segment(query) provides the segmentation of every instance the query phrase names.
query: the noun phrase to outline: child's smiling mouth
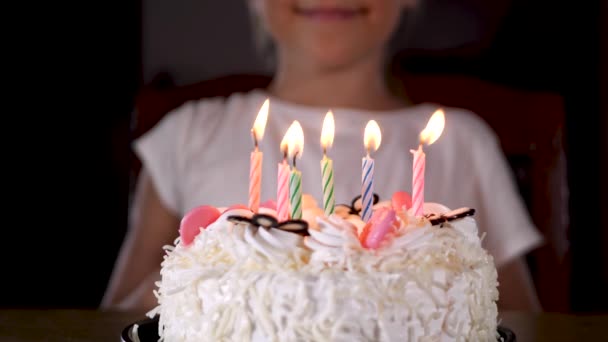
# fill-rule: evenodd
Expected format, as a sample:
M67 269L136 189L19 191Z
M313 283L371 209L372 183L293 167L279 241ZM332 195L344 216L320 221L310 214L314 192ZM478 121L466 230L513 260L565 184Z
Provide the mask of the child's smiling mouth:
M366 15L370 11L366 8L362 7L325 7L319 6L315 7L311 6L307 7L295 5L293 8L294 13L299 16L311 19L320 20L343 20L352 19Z

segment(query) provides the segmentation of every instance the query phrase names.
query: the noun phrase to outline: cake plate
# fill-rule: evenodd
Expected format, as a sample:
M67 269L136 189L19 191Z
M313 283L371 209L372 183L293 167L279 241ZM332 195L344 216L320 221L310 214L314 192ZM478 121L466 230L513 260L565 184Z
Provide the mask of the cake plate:
M142 320L131 324L127 326L122 330L121 337L121 342L157 342L159 338L158 333L158 319L156 316L155 318ZM505 326L500 325L496 328L500 336L498 341L503 342L516 342L516 337L513 331Z

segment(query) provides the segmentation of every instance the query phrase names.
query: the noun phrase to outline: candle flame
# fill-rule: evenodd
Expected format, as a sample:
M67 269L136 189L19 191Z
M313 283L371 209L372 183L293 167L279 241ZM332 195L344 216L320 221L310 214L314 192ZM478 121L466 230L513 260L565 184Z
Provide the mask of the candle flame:
M424 130L420 134L420 143L430 145L434 143L441 135L443 131L445 124L445 118L443 110L439 109L434 112L434 113L429 120Z
M269 101L270 100L266 99L261 108L255 120L254 124L252 128L252 134L255 143L257 147L257 142L261 141L264 135L266 125L269 109Z
M381 143L381 132L379 126L375 120L370 120L366 126L364 133L364 145L369 154L370 151L376 151L379 147Z
M322 147L324 151L331 147L333 143L335 131L335 124L333 115L332 111L328 111L324 119L322 129L320 142Z
M289 158L299 157L303 154L304 141L304 137L303 130L299 122L296 119L290 126L284 136L281 142L280 147L281 151L289 156Z

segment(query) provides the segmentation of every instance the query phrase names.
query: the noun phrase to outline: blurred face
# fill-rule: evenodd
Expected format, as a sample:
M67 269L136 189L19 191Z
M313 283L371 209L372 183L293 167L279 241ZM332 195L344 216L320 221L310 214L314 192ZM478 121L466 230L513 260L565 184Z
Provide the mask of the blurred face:
M253 0L259 14L263 18L266 27L276 44L280 58L291 59L283 62L313 63L320 67L338 68L369 56L376 56L384 50L385 45L398 24L402 10L407 0Z

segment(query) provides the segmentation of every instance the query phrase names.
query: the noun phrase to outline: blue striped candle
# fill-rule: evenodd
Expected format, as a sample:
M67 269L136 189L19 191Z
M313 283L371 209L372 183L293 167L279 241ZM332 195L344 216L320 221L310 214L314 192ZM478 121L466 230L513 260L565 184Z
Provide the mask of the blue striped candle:
M368 222L372 215L373 199L373 190L374 168L374 159L367 156L362 159L362 196L361 198L362 202L361 217L364 222Z
M362 204L361 211L361 218L365 223L371 219L373 208L374 178L374 159L370 158L370 153L377 150L381 143L381 132L379 126L375 120L370 120L365 128L364 135L364 145L367 151L367 155L362 160L362 189L361 200Z

